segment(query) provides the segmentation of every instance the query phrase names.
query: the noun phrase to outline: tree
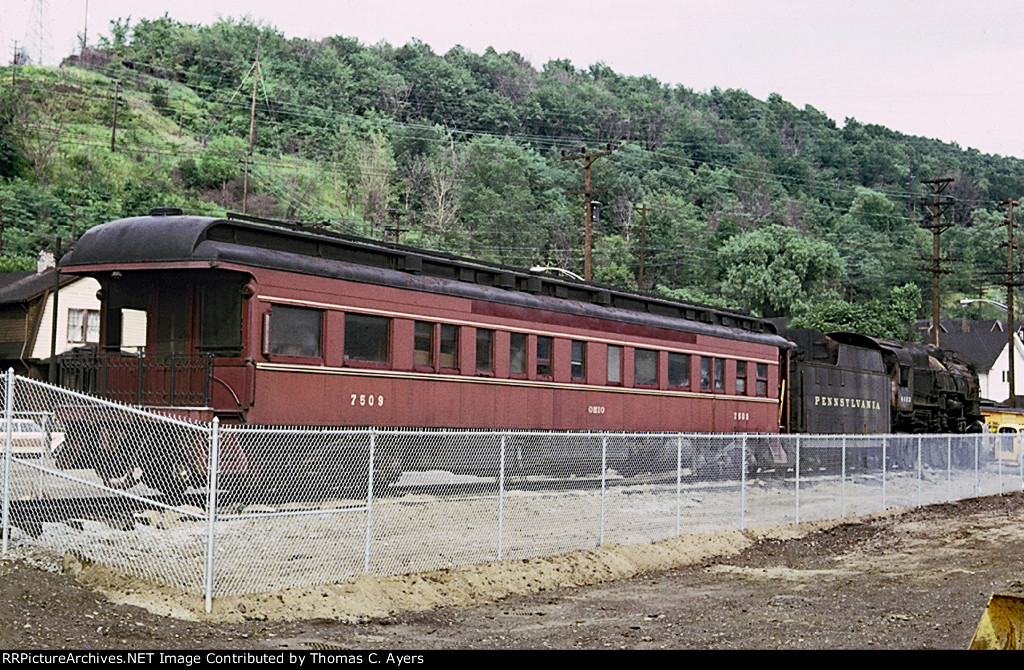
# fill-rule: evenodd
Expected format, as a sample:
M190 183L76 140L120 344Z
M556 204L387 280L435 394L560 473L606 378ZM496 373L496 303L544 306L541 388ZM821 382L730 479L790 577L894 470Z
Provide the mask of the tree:
M362 195L363 219L370 224L372 229L385 224L386 212L391 195L391 183L395 169L395 163L390 144L381 133L374 131L361 143L360 162L360 184Z
M477 137L470 141L463 153L464 169L458 195L458 204L466 229L470 236L469 249L473 254L515 265L529 265L543 249L547 241L534 192L535 174L539 169L539 157L508 140L485 137Z
M915 339L912 327L913 320L918 316L921 302L921 292L919 287L913 284L904 284L903 286L893 287L888 300L875 300L859 303L847 302L833 295L824 299L805 300L795 307L795 315L789 325L794 328L813 328L823 332L847 331L877 337L902 341Z
M786 315L798 301L808 299L812 292L824 289L841 275L842 265L839 255L831 244L803 236L794 229L772 224L732 238L722 246L719 256L720 265L725 268L725 291L747 307L767 317Z
M64 96L37 83L28 83L12 89L5 89L0 100L0 128L4 145L12 146L26 159L37 182L45 182L54 154L62 139L66 129L64 120L70 106Z

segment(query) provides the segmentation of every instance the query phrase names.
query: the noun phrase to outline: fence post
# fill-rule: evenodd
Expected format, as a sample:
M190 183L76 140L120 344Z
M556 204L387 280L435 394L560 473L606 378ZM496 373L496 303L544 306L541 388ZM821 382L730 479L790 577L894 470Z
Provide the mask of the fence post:
M842 436L841 449L841 517L845 519L846 513L846 478L847 456L847 438L845 434Z
M746 529L745 519L746 501L747 471L747 434L744 433L741 440L741 512L740 527L742 531Z
M947 503L952 501L951 481L952 471L952 440L951 436L947 436Z
M681 533L681 472L682 466L681 461L682 441L683 439L681 435L677 435L677 458L676 481L676 536L678 537Z
M974 462L975 479L974 486L974 497L978 496L980 491L979 470L980 446L980 441L975 439Z
M606 516L606 473L607 467L606 463L607 441L607 434L603 434L602 439L601 493L601 509L600 546L604 546Z
M1002 463L1001 452L1002 446L1001 441L992 444L991 450L993 454L993 457L997 465L997 475L999 490L999 494L1003 495L1003 482Z
M918 435L917 442L917 507L922 507L922 482L923 474L922 451L922 443L923 437Z
M800 523L800 458L801 436L796 436L795 461L795 476L796 480L795 487L795 523Z
M364 572L369 573L372 531L372 513L373 501L375 454L376 430L371 430L369 438L368 478L367 495L366 525L364 551Z
M886 479L887 469L887 452L888 436L883 435L882 448L882 510L887 509L887 491L886 487L887 483Z
M503 513L505 482L507 434L502 433L500 443L500 459L499 482L499 508L498 531L498 545L497 560L503 560Z
M219 457L219 417L215 416L212 421L209 439L208 477L207 516L208 526L206 568L206 594L205 608L207 613L211 613L212 605L212 596L215 585L214 580L215 534Z
M10 530L9 506L10 500L10 475L13 446L13 425L12 420L14 396L14 373L13 368L9 368L6 375L5 393L4 426L3 485L2 512L2 553L7 554Z

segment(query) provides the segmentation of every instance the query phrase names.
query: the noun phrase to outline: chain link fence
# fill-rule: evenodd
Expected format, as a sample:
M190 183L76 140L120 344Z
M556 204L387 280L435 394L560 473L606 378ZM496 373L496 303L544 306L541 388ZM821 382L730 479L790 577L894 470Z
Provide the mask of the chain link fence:
M433 431L231 426L194 420L178 411L145 410L104 401L9 374L0 379L3 429L2 509L3 551L12 540L111 567L126 574L207 597L270 591L354 580L361 573L400 574L499 560L516 560L614 544L645 544L688 534L839 518L1020 490L1024 481L1024 441L1011 434L826 436Z

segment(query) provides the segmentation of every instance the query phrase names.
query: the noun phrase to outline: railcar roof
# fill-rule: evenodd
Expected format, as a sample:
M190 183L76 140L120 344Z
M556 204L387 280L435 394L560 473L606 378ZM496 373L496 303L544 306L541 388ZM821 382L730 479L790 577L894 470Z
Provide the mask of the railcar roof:
M692 305L586 282L568 280L441 253L347 236L315 228L232 215L227 218L187 216L174 209L162 214L117 220L89 229L59 263L64 271L88 273L88 267L157 262L218 261L392 286L606 318L614 318L665 328L760 342L777 346L789 346L770 323L745 314Z

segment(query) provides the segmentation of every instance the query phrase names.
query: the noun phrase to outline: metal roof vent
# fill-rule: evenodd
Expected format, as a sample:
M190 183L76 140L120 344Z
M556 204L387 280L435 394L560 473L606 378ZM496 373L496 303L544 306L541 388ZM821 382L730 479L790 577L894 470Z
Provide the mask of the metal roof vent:
M150 210L150 216L179 216L183 215L183 209L176 207L155 207Z

